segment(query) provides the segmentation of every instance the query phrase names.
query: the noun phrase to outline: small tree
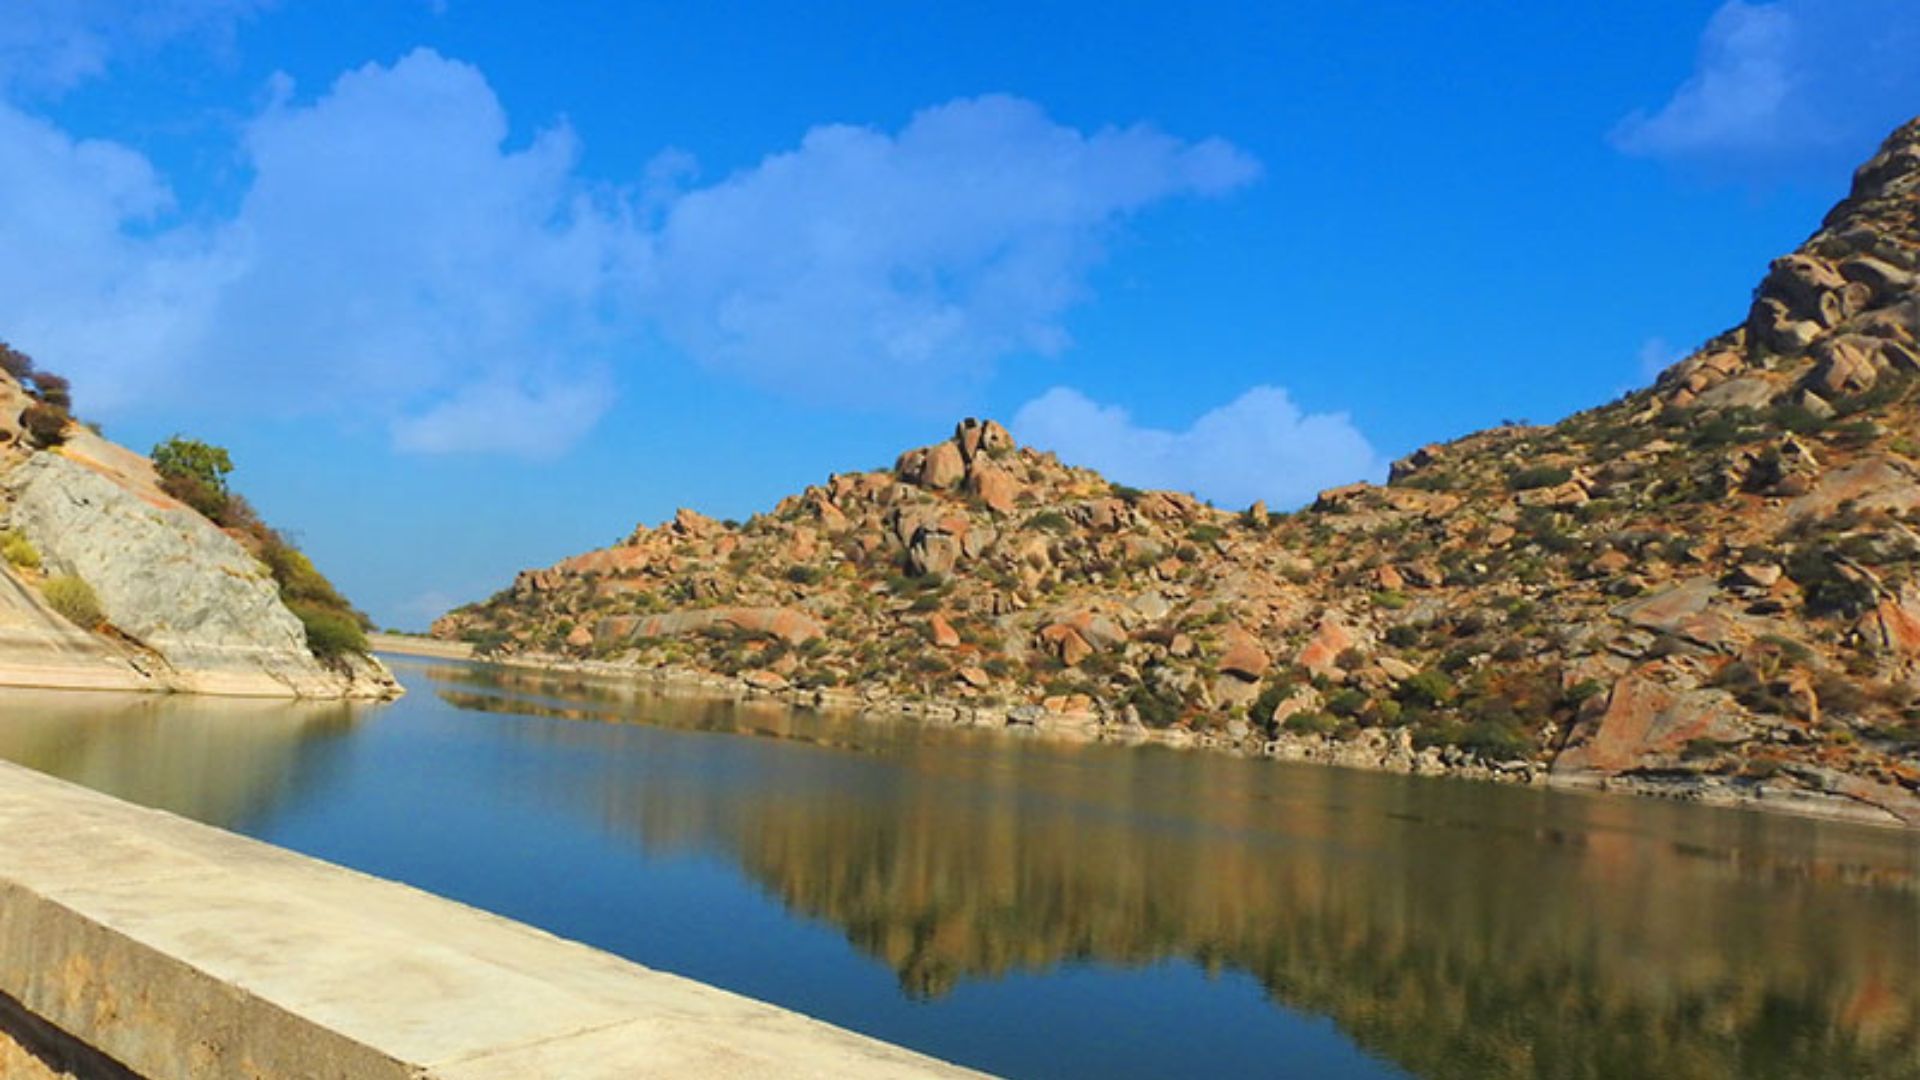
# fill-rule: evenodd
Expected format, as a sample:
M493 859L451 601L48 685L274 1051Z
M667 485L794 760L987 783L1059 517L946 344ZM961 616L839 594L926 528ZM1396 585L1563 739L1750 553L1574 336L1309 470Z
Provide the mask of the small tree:
M71 387L70 381L62 376L44 371L36 371L31 376L35 391L40 400L47 405L65 411L70 411L72 406Z
M37 402L26 407L21 414L21 423L36 445L43 447L54 447L64 442L71 418L65 409Z
M165 491L189 505L211 520L219 521L227 507L230 496L226 480L233 467L229 452L225 448L177 435L153 447L151 458Z
M34 372L34 363L27 354L16 349L4 342L0 342L0 369L17 381L24 381Z

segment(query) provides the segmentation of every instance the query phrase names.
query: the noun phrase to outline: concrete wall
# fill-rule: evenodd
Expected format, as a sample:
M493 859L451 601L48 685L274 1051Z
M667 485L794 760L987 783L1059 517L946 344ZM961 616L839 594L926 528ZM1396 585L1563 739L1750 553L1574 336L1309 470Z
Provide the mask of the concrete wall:
M106 796L0 762L0 995L76 1040L145 1077L434 1078L469 1080L542 1077L924 1077L973 1075L964 1070L755 1001L663 973L434 896Z

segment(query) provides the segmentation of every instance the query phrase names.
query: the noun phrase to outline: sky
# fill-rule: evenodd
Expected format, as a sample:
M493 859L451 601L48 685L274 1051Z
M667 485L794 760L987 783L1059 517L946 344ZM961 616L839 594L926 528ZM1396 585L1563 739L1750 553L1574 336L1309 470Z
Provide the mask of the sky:
M1296 506L1329 485L1384 477L1389 461L1419 446L1509 419L1550 420L1618 396L1740 318L1767 260L1802 242L1888 130L1920 111L1920 5L1908 0L1616 0L1516 5L1253 3L574 4L463 0L0 0L0 336L76 382L76 411L139 450L177 431L230 447L243 491L381 624L410 628L506 585L515 571L608 543L683 506L741 519L834 472L882 466L972 415L1002 418L1021 439L1130 484L1190 490L1223 506Z

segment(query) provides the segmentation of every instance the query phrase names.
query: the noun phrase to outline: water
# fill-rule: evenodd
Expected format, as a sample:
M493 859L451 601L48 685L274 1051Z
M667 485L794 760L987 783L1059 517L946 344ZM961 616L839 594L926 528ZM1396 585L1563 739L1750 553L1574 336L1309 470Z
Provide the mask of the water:
M1570 795L1153 750L1068 745L791 712L780 707L662 699L628 687L464 665L396 660L409 697L381 707L0 692L0 755L59 776L486 908L629 957L976 1067L1014 1076L1837 1077L1920 1076L1920 838L1898 832L1622 798Z

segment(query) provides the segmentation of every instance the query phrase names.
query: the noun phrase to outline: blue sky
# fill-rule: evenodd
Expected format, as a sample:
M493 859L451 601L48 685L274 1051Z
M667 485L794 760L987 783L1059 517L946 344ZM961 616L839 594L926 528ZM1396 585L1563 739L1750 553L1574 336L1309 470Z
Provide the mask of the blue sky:
M877 466L976 413L1126 482L1187 488L1226 504L1294 504L1428 442L1509 418L1547 419L1609 399L1740 316L1766 261L1803 240L1886 130L1920 110L1920 5L1901 0L1543 4L639 4L10 0L0 48L0 334L75 379L80 411L141 449L177 429L231 446L240 487L381 622L409 626L503 585L515 570L608 542L683 505L740 518L835 470Z

